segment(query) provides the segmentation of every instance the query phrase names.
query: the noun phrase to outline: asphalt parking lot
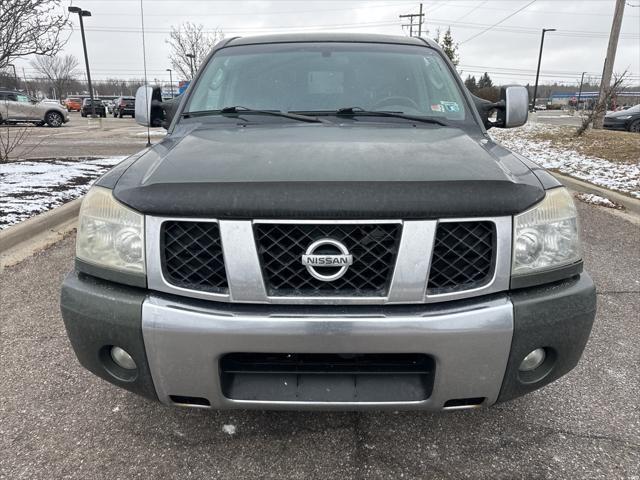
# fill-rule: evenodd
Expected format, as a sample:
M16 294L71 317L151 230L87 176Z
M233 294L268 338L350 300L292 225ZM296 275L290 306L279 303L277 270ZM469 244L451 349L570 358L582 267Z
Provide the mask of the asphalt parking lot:
M579 126L582 120L581 116L577 113L573 115L566 111L558 110L550 110L546 111L540 111L530 114L530 121L551 125L560 126Z
M117 118L109 115L105 118L91 119L81 117L78 112L69 112L69 122L58 128L44 127L37 127L30 125L22 125L11 128L27 127L28 131L27 139L21 147L20 157L29 159L38 158L96 156L119 156L132 154L144 148L147 142L146 127L140 126L131 117ZM162 138L164 129L157 128L152 130L151 142L155 143Z
M212 411L172 409L147 401L100 380L80 367L69 345L59 311L59 286L73 263L73 235L0 274L0 479L123 478L284 478L307 479L352 478L399 479L415 478L640 479L640 383L638 373L640 365L640 222L598 207L580 204L585 262L598 287L598 315L584 357L576 369L558 382L518 400L487 409L436 414L417 412L318 413L302 412Z

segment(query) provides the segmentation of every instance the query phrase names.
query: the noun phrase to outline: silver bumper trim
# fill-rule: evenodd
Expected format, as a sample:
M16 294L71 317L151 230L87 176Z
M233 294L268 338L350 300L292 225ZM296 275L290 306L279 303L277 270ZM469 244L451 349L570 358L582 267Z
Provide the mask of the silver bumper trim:
M318 310L269 307L262 306L234 308L222 305L178 301L151 294L142 306L142 329L149 365L158 397L164 404L175 405L170 399L170 395L207 398L213 408L327 409L355 409L380 408L441 410L447 400L476 397L486 397L485 405L493 404L498 397L509 353L513 329L513 306L506 296L476 302L391 309L375 307L360 307L344 314L344 309ZM233 352L316 353L424 353L434 357L436 365L433 392L428 400L416 402L361 402L357 403L241 401L225 398L222 393L218 369L219 357Z

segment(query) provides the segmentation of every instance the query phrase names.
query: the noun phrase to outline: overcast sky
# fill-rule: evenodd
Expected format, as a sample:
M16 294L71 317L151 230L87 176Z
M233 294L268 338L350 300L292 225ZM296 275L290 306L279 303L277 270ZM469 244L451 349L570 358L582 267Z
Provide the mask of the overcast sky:
M556 28L558 32L546 33L540 83L567 82L576 83L584 70L595 77L601 75L614 9L614 0L537 0L527 6L532 0L433 0L424 3L428 35L434 36L438 28L445 29L450 25L455 41L459 42L460 66L463 78L470 73L477 76L486 70L499 83L534 83L541 28ZM274 0L270 1L176 0L144 0L148 74L150 78L168 79L168 47L165 43L170 27L188 21L204 25L207 30L222 29L226 36L247 36L268 33L320 31L367 32L401 35L409 34L401 25L400 13L418 13L419 3L400 0ZM63 2L65 7L72 3L92 12L92 17L84 19L92 77L141 78L143 73L140 0L75 0ZM640 84L640 0L627 0L614 71L630 70L634 84ZM82 43L76 15L73 16L74 27L65 50L82 61ZM27 61L17 60L16 66L25 68L27 77L35 75ZM511 17L485 33L480 33L514 13Z

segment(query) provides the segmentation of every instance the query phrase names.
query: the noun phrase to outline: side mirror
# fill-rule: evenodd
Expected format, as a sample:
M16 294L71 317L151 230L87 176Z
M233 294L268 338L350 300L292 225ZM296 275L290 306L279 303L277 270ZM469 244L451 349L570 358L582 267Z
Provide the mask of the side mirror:
M527 88L515 85L510 85L501 87L500 94L500 100L497 102L488 101L472 95L475 105L483 121L485 128L489 129L493 127L504 128L512 128L521 126L525 124L528 118L528 108L529 98ZM496 112L496 122L489 119L494 109Z
M144 126L150 126L151 109L151 105L153 94L153 88L147 85L137 88L135 99L135 119L137 123Z
M509 86L505 86L501 88L501 98L500 103L504 104L504 108L499 108L497 112L497 126L504 128L512 128L522 126L527 122L528 116L529 98L528 91L525 87L514 85Z
M164 120L164 112L162 106L162 99L161 88L145 85L138 88L135 99L135 118L137 123L144 126L158 127L162 125Z

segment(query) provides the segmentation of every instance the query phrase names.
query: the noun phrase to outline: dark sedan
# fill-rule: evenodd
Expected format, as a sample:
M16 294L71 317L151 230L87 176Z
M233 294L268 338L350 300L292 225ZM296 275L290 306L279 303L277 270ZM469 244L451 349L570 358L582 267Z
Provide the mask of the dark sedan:
M619 130L623 130L631 132L640 133L640 104L628 109L610 113L605 116L603 125L605 129Z

